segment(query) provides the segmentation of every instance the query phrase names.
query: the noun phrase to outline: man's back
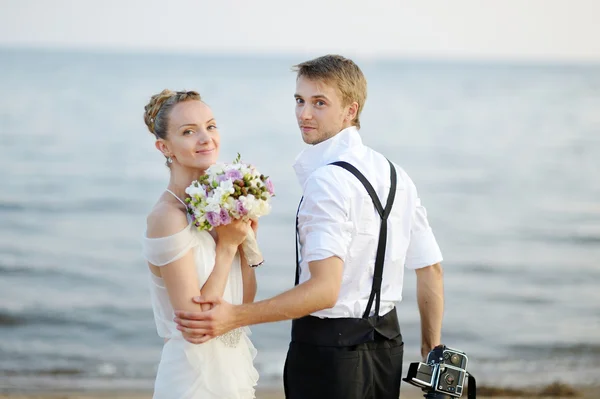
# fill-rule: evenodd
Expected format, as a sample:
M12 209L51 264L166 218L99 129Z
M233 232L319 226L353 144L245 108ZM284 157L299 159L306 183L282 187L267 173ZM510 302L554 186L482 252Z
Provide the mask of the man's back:
M366 189L356 177L344 169L328 164L334 161L345 161L353 165L370 181L384 208L390 191L390 165L383 155L364 145L356 128L350 127L331 139L310 148L299 156L295 167L304 190L304 199L299 214L300 241L304 244L301 249L301 283L310 277L307 262L326 255L334 255L344 259L344 268L340 293L336 305L332 308L313 313L314 316L333 318L344 317L361 317L366 307L371 290L375 259L380 227L380 218ZM427 221L425 210L420 204L415 186L407 174L395 164L397 175L397 188L393 207L388 220L388 234L383 279L380 315L389 312L402 297L404 266L411 269L427 266L441 261L441 254Z

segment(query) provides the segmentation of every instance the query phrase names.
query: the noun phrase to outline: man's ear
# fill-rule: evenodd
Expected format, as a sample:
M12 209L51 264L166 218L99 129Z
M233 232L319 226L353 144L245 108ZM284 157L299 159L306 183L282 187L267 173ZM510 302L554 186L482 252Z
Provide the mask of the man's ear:
M351 122L352 121L357 117L359 107L357 102L352 102L349 106L347 113L347 120Z

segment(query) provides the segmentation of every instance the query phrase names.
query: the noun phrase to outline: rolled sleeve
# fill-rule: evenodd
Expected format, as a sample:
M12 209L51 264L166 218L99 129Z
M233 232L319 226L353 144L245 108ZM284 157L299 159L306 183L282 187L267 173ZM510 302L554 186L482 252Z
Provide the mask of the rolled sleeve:
M307 180L304 190L304 197L298 217L302 257L302 262L311 262L336 256L345 261L351 240L352 230L352 224L349 218L348 199L343 190L342 186L332 178L331 174L322 176L316 173Z
M407 269L416 269L432 265L443 261L441 251L430 226L427 217L426 209L422 206L419 198L417 198L415 211L411 228L410 242L408 247L405 265Z

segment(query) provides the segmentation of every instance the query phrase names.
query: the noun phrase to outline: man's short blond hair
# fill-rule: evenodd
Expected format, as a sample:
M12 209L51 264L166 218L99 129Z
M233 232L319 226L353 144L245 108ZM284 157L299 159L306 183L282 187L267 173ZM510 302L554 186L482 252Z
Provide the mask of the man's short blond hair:
M353 102L357 102L358 106L356 117L351 123L360 130L360 114L366 101L367 93L367 82L360 68L351 60L338 55L326 55L312 60L307 61L294 66L293 69L297 74L297 78L304 77L314 81L321 81L336 88L341 95L342 105L347 106Z

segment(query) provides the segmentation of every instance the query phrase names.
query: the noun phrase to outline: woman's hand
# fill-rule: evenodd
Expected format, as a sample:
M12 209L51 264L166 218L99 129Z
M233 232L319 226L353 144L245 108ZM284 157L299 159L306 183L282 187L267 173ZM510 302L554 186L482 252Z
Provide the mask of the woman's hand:
M251 225L251 227L254 233L255 237L257 237L258 229L259 225L258 223L258 219L250 219Z
M241 219L237 219L226 225L214 228L217 235L217 244L219 245L236 248L244 241L247 235L250 225L250 221L245 221Z

